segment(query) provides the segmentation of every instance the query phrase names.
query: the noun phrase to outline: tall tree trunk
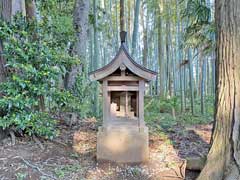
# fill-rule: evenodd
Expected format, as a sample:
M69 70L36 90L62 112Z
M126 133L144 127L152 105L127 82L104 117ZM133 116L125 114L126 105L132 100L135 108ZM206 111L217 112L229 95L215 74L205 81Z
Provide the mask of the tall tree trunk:
M200 90L201 94L200 98L201 96L201 114L204 114L205 112L205 108L206 110L205 105L205 96L206 90L205 92L206 88L205 89L206 84L205 82L206 76L206 60L204 57L203 60L201 69L202 69L201 83L200 85L201 89Z
M120 0L120 32L123 31L125 31L125 26L124 11L124 0Z
M213 53L212 56L211 64L212 68L212 73L211 71L212 75L212 95L216 94L215 93L215 78L216 80L215 75L215 53Z
M193 116L194 114L194 94L193 79L193 71L192 56L192 51L191 53L190 49L188 49L188 57L189 63L188 61L189 69L189 85L190 89L191 105L191 112Z
M144 67L147 67L147 63L148 49L148 24L149 10L147 9L146 23L144 20L144 4L147 5L146 3L142 3L141 10L141 16L143 31L143 43L142 58L142 62Z
M36 5L34 0L25 0L26 8L26 15L28 20L32 20L36 18Z
M108 6L110 14L109 17L109 22L110 32L112 39L112 44L115 44L115 49L113 49L112 47L108 48L112 50L110 51L114 52L114 50L117 50L118 46L117 48L118 43L116 38L114 34L115 33L114 30L113 18L112 13L112 0L109 0L109 8Z
M163 45L162 47L163 40L162 35L163 37L162 28L162 21L160 4L157 9L157 19L158 35L158 54L159 70L159 74L160 78L159 76L160 84L160 97L164 97L164 83L165 73L164 62Z
M88 25L89 5L89 1L81 0L76 0L75 2L74 13L73 15L74 19L73 21L77 39L74 50L75 50L75 52L79 58L81 62L81 64L72 66L70 70L69 74L66 75L67 89L71 89L74 87L76 80L77 76L81 73L83 73L86 71L85 67L87 63L86 60L86 49L87 35Z
M2 20L6 21L10 21L12 13L12 2L9 0L1 0L0 5L0 15ZM6 63L5 59L3 55L3 43L1 39L0 40L0 83L5 81L6 77L6 73L5 66Z
M132 2L131 0L127 0L127 8L128 6L127 11L128 9L127 18L127 30L128 34L127 35L128 39L127 44L128 42L128 46L130 49L131 35L131 23L132 21L131 20L132 16L131 18L132 12L131 6L132 8L131 3L132 5L131 1Z
M1 0L0 3L0 16L1 20L9 22L10 21L11 21L12 16L13 16L18 12L25 12L25 4L23 0L23 2L19 1L5 0ZM2 39L0 39L0 83L2 83L5 81L6 81L7 76L7 72L5 67L6 63L6 60L3 55L4 51L4 48ZM6 137L7 133L7 132L8 131L4 130L0 127L0 141ZM0 117L2 112L0 108ZM0 93L0 99L2 95ZM18 8L19 7L21 8Z
M26 15L28 22L31 22L36 20L37 11L36 7L35 0L25 0L26 10ZM44 111L45 111L45 97L42 95L40 95L39 98L39 110ZM34 29L32 40L34 42L36 42L38 39L38 34L36 30Z
M0 18L5 21L10 21L12 17L13 16L18 12L23 13L24 16L25 14L25 1L19 0L14 0L16 1L10 0L1 0L0 3ZM5 81L7 74L6 75L5 64L6 62L3 55L3 51L4 49L2 40L0 38L0 83Z
M166 43L165 46L166 44L166 61L167 65L166 70L167 89L166 87L167 91L167 95L169 95L170 97L171 85L172 82L171 77L171 64L170 60L171 62L170 55L170 32L171 34L170 29L171 31L170 24L170 16L169 3L168 1L164 1L165 5L164 7L167 9L166 26L166 35L165 39Z
M240 179L240 106L240 41L240 0L217 0L215 3L217 30L216 71L216 97L215 126L212 138L213 142L207 158L207 162L198 179L199 180L236 180Z
M137 49L137 39L139 24L139 18L140 4L140 0L136 0L134 14L134 24L132 38L132 56L135 57Z
M93 6L94 22L93 26L94 34L94 60L93 58L94 62L94 70L98 69L99 65L99 53L98 55L99 51L98 40L97 23L97 0L93 0ZM94 101L94 105L93 109L95 113L96 116L100 115L99 114L99 100L98 95L99 89L97 81L95 84Z
M6 77L6 73L5 66L6 62L3 55L2 56L3 52L3 44L1 40L0 41L0 83L5 81Z
M119 3L118 2L120 1L116 0L115 1L115 32L114 30L115 34L114 36L115 40L115 43L116 41L115 46L115 52L117 52L119 47L119 27L118 29L119 25L118 22L119 18L118 13L118 5Z
M181 26L180 13L178 1L176 0L176 9L177 17L176 15L177 19L177 55L179 66L179 80L180 92L180 96L181 112L183 112L185 110L184 105L184 96L183 79L183 68L185 68L181 66L183 59L183 53L181 47L180 49L181 41L181 28L182 30Z
M1 0L0 3L0 8L1 12L0 10L1 19L3 19L5 21L9 21L11 20L12 10L12 1L10 0Z

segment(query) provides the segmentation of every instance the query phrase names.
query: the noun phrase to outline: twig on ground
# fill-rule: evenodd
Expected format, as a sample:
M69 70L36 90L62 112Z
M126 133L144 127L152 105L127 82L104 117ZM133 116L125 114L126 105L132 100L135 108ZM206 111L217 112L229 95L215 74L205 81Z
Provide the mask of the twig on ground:
M26 160L22 157L21 156L17 156L14 158L19 158L20 159L28 166L34 169L35 169L43 175L43 176L48 177L52 179L57 180L57 178L55 176L47 174L40 169L40 168L35 165L32 164Z
M52 142L66 147L69 147L69 145L67 145L67 144L57 140L49 140Z
M43 145L39 139L34 135L32 136L34 141L38 144L38 145L43 151L45 149Z
M177 176L161 176L164 177L169 178L173 178L184 179L184 178Z
M179 168L180 169L180 173L183 179L185 179L185 175L186 165L187 161L184 159L182 162L182 163Z
M172 170L173 170L176 175L177 176L171 176L173 177L181 179L185 179L185 177L183 177L181 170L180 168L180 175L182 176L179 176L179 175L175 169L173 168L169 168ZM171 177L169 176L163 176L166 177Z

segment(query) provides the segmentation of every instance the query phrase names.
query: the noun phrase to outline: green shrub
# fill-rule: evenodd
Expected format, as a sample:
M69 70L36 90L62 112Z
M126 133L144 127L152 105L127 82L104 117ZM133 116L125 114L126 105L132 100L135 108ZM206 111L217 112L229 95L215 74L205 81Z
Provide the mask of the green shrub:
M69 93L63 90L59 91L59 77L61 77L62 71L65 61L70 60L69 63L73 63L77 60L66 56L66 60L62 59L62 54L58 53L58 50L48 44L48 40L43 38L41 35L41 29L35 30L34 28L39 25L35 22L29 24L22 16L17 16L15 20L10 25L0 20L0 39L4 39L4 56L7 62L5 67L8 71L6 81L0 84L0 92L1 96L0 103L0 108L3 113L0 117L0 127L5 128L10 128L16 131L20 130L30 135L34 134L51 138L56 135L57 130L56 130L55 126L57 122L49 113L54 106L53 104L56 104L61 107L68 102ZM62 99L61 97L66 97ZM52 104L48 106L47 104Z

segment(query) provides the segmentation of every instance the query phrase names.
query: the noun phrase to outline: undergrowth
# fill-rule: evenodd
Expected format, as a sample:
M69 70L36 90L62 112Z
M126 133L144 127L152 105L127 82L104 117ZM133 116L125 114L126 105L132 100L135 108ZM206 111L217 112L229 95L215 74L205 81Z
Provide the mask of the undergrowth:
M200 100L196 99L194 103L194 114L192 114L189 107L191 105L187 104L185 105L187 105L184 112L181 112L180 101L179 97L175 97L171 99L164 99L156 96L154 97L146 97L145 100L145 120L150 129L151 132L157 132L165 130L169 130L174 126L178 124L183 126L187 126L199 124L207 124L213 121L213 98L211 97L207 97L206 100L206 105L205 103L206 110L204 114L201 114L200 109ZM174 108L176 112L176 117L173 117L172 112L172 108Z

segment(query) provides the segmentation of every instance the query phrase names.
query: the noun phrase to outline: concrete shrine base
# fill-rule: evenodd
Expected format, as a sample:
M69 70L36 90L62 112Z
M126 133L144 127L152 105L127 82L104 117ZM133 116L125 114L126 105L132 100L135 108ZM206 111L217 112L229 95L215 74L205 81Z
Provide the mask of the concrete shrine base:
M140 128L136 127L131 127L123 126L118 127L114 126L116 127L112 127L104 128L100 127L97 136L97 160L101 162L102 161L107 161L119 163L140 163L148 161L149 155L148 131L147 127Z

